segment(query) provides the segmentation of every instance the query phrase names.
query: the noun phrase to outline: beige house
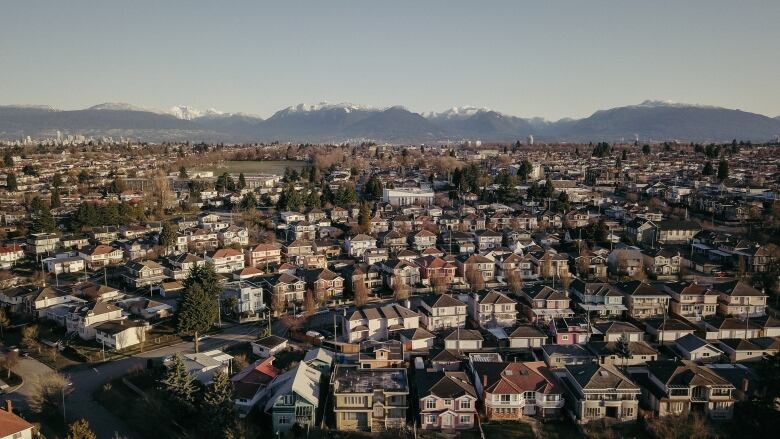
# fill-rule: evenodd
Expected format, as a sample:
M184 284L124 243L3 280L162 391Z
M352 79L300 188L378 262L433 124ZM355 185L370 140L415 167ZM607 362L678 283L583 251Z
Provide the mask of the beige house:
M433 295L426 296L421 300L419 309L421 322L429 331L454 328L464 328L466 323L467 313L467 305L463 302L447 294Z
M335 413L336 429L346 431L361 431L376 432L406 427L406 413L408 405L409 386L406 369L401 368L373 369L361 369L355 366L347 365L336 365L331 380L331 386L333 393L333 409Z
M66 328L69 333L76 332L82 339L87 340L95 338L95 327L100 323L112 320L118 320L122 318L122 312L121 308L105 302L93 302L79 307L69 313L66 319Z
M95 340L99 343L103 343L105 347L119 351L139 344L145 341L147 332L150 328L147 322L137 322L127 319L108 321L95 325Z
M718 292L718 310L721 315L730 316L745 316L756 317L766 315L767 298L766 294L740 280L713 284L712 288Z
M705 286L696 283L684 282L675 282L663 284L663 288L671 297L670 309L674 313L693 321L697 321L715 314L718 304L719 293Z
M641 390L634 382L613 366L591 364L566 365L561 381L566 388L564 398L572 403L568 408L578 423L583 424L604 419L622 422L636 420L638 413L638 400Z
M693 411L700 411L715 419L731 419L733 412L735 387L728 381L706 367L700 366L690 361L668 360L652 361L647 364L647 379L642 380L642 397L647 403L659 416L676 415L685 415Z

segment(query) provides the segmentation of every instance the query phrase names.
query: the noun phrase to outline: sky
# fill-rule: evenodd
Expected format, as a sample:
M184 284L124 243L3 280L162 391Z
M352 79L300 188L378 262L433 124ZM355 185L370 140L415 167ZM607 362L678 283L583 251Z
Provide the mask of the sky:
M0 104L43 104L64 109L83 108L103 102L127 102L138 106L161 109L182 105L269 116L281 108L303 102L347 102L380 107L402 105L413 111L441 111L454 106L475 105L518 116L547 118L584 117L599 109L639 103L647 99L715 105L775 116L780 116L780 1L721 0L649 1L618 0L612 1L309 1L83 1L24 1L5 1L0 8Z

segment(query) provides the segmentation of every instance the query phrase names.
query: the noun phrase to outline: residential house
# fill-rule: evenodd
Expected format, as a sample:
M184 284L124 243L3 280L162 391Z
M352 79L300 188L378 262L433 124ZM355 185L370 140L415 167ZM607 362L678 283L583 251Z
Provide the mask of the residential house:
M569 290L579 307L588 313L593 313L597 316L602 317L612 317L621 316L628 308L623 304L624 300L623 294L609 283L605 282L586 282L576 277L569 285Z
M268 358L273 356L278 352L287 349L288 345L288 339L274 335L269 335L251 342L252 352L260 358Z
M165 278L164 268L156 262L149 260L145 261L133 261L126 264L123 276L126 283L135 288L140 288L161 283Z
M227 227L220 229L217 234L221 247L229 247L235 245L244 247L249 245L249 233L247 228L234 225L231 225Z
M719 360L723 354L722 350L693 334L689 334L675 340L675 347L683 359L698 362L709 362Z
M249 266L261 268L266 268L270 265L277 265L281 263L281 249L278 244L272 243L267 243L263 244L259 244L250 249L246 250L246 260Z
M754 338L732 338L719 340L719 346L732 363L760 361L762 359L777 354L780 349L780 338L776 337L756 337Z
M633 318L640 319L659 316L663 316L668 310L671 297L666 293L661 291L649 284L641 281L629 281L615 284L615 287L624 294L628 310L628 315Z
M35 426L24 419L13 412L13 402L8 398L5 402L5 407L0 408L0 439L32 439L38 436L34 434Z
M469 314L482 328L501 327L510 327L515 325L517 315L516 306L517 302L506 295L494 290L482 294L472 293L469 297Z
M114 305L104 302L94 302L79 306L70 311L66 319L66 328L68 333L77 333L79 337L85 340L90 340L95 338L97 325L103 322L122 319L122 309Z
M474 427L478 415L476 410L477 394L475 389L466 373L457 371L436 372L432 371L417 371L415 379L417 393L419 400L421 428L427 430L431 429L440 430L455 430L470 429Z
M484 403L485 415L489 421L519 420L528 417L535 417L543 419L555 418L559 416L564 403L563 395L551 370L542 361L530 362L500 362L486 361L472 363L475 386Z
M547 343L547 335L535 327L530 325L521 325L516 328L508 335L509 341L509 347L515 349L528 349L540 347Z
M230 273L241 270L245 265L244 255L241 251L231 248L226 248L206 253L205 260L209 263L213 264L214 268L217 273Z
M523 288L520 293L520 297L524 300L523 308L527 317L533 321L547 322L552 319L573 316L573 312L570 308L570 299L564 292L542 284L535 284L535 285Z
M627 342L627 352L622 351L623 347L619 342L590 341L585 346L593 355L597 359L597 363L603 365L610 365L618 367L625 367L645 364L649 361L654 361L658 359L658 351L643 341L633 341Z
M377 248L376 239L366 234L359 234L355 236L346 239L344 243L344 247L349 256L359 258L369 249L373 249Z
M423 297L420 303L418 311L419 311L421 322L426 329L430 331L435 331L454 328L464 328L466 323L467 313L467 305L461 301L448 294L435 294Z
M600 336L604 341L611 342L616 342L622 338L630 342L633 341L635 342L642 341L644 337L644 331L643 331L631 323L618 321L605 321L601 322L593 323L593 333Z
M674 313L692 321L698 321L702 319L715 314L718 304L718 292L701 284L682 281L677 282L666 283L661 286L671 297L670 309Z
M411 244L414 249L418 251L421 251L430 247L435 247L437 239L437 234L425 229L423 229L418 232L411 235Z
M642 398L645 402L658 416L677 415L686 415L692 412L703 412L713 419L731 419L733 414L734 398L735 387L728 381L707 367L700 366L691 361L671 360L661 360L647 363L645 375L639 372L634 375L642 387Z
M406 424L406 414L408 406L409 385L406 369L361 369L354 366L344 365L336 365L331 380L331 386L333 393L333 408L336 420L336 429L343 431L365 431L376 432L394 429L403 428Z
M95 340L107 348L119 351L145 342L147 333L150 327L148 323L144 322L138 322L127 319L105 321L94 326Z
M579 365L566 365L561 381L566 389L564 396L568 410L578 423L582 424L603 419L621 422L636 420L638 413L638 400L642 390L633 381L613 366L594 364L581 364Z
M590 338L590 327L587 319L580 317L563 317L550 320L549 325L550 332L552 333L555 344L563 345L578 344L582 344L587 343Z
M718 292L718 311L721 315L728 316L741 316L758 317L766 314L767 299L767 295L741 280L734 280L728 282L712 284L712 289Z
M95 246L87 246L78 251L78 256L85 260L87 266L91 269L95 269L117 264L122 262L123 258L123 253L121 249L111 247L111 246L99 244Z
M379 307L365 307L356 309L343 318L342 325L345 341L353 343L365 340L374 340L381 341L389 339L395 332L418 328L420 319L418 314L399 304L395 303Z
M280 372L273 366L274 356L256 361L239 372L231 378L234 404L239 417L246 417L253 408L265 394L265 390L270 383Z
M479 331L466 329L457 328L444 337L444 345L446 350L462 352L463 351L477 351L482 349L484 339Z
M287 432L295 425L301 428L308 429L316 426L317 412L319 406L321 371L300 362L297 366L275 377L268 385L265 392L267 396L264 406L264 411L271 414L272 420L272 431L282 433Z

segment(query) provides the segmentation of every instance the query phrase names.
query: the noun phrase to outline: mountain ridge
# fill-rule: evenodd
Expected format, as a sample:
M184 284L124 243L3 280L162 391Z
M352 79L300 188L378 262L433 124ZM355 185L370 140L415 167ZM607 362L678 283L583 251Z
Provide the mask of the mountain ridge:
M13 139L28 135L35 138L51 136L58 131L96 136L115 136L136 137L147 141L179 140L239 142L264 141L318 142L368 140L391 142L430 142L472 140L495 141L514 141L532 135L540 141L615 141L638 138L643 141L727 141L735 138L760 141L772 140L780 134L780 116L772 117L750 112L707 105L647 100L638 104L597 110L588 117L551 121L541 118L523 118L476 106L453 107L440 112L413 112L400 105L382 108L346 103L298 104L281 109L266 119L251 114L222 112L214 109L201 110L187 105L178 105L166 110L155 110L124 103L107 102L79 110L61 110L47 106L17 105L0 106L0 139Z

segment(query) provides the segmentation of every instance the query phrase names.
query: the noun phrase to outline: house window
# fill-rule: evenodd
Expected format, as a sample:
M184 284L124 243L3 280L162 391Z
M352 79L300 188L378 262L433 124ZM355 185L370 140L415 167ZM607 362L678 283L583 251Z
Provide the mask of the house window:
M462 400L460 403L460 408L463 409L469 409L471 406L471 401L467 400Z
M290 417L286 415L283 415L278 417L278 423L279 425L283 425L290 424Z
M452 404L452 400L450 399L445 399L444 402L445 406L450 406Z
M588 418L595 418L600 416L600 409L596 407L588 407L590 408L586 408L585 417Z
M344 416L343 419L347 421L356 421L358 418L358 413L356 412L344 412L343 415Z
M426 400L426 408L429 409L435 409L437 404L436 405L436 400L431 399L427 399L429 400Z
M462 416L460 416L460 421L458 421L462 424L466 424L471 423L471 417L466 415Z
M623 417L632 417L634 412L634 411L633 407L627 407L622 410Z
M511 395L507 394L502 394L500 395L499 396L499 401L503 403L507 403L511 401L510 400Z

